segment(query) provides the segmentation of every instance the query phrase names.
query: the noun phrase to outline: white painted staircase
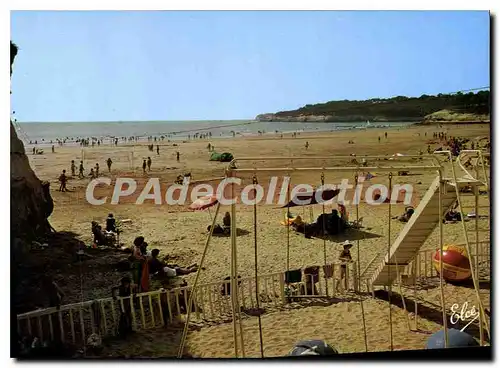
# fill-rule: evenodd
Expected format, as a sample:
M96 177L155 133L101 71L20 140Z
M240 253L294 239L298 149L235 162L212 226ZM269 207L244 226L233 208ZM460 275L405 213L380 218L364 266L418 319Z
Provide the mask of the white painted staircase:
M406 266L413 260L428 237L439 223L439 189L442 188L442 206L443 216L454 203L457 198L455 183L449 180L443 180L440 185L439 177L436 177L420 202L415 211L398 236L392 245L388 254L380 260L378 264L368 268L361 279L367 280L370 287L388 285L396 280L398 273L401 274ZM458 186L475 184L475 181L468 179L457 180Z

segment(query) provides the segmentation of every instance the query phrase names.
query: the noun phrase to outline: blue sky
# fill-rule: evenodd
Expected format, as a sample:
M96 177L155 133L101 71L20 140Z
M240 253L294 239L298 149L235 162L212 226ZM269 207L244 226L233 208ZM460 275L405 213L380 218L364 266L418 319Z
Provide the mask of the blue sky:
M15 63L12 80L12 107L19 121L77 121L238 119L253 118L258 114L298 108L304 105L334 100L444 93L489 85L489 15L486 11L466 12L339 11L331 12L229 12L127 12L123 11L105 12L18 12L11 13L11 38L21 49Z

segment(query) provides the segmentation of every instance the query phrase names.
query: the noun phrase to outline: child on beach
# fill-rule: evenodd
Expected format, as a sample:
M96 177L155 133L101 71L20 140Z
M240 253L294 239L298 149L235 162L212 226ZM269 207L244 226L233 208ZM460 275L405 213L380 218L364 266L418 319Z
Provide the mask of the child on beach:
M75 176L76 170L76 166L74 160L71 160L71 175L74 176Z
M347 290L348 287L346 273L347 275L347 263L353 262L352 261L352 257L350 252L350 248L354 245L348 240L346 240L343 244L343 249L340 254L339 257L339 261L341 261L340 272L340 276L336 284L336 289L338 292L340 282L344 281L344 288Z
M84 178L84 170L83 161L81 161L79 167L79 178Z
M66 170L63 170L61 175L59 176L60 186L59 191L64 192L66 191L66 185L67 181Z

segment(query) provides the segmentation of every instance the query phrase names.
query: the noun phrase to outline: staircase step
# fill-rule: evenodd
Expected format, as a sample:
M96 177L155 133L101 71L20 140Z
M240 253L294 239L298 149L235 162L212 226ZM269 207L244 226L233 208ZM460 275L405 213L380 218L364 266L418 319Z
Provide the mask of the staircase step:
M401 231L392 246L388 254L379 262L377 267L372 273L371 281L373 285L379 285L394 281L401 272L413 261L419 250L439 223L441 210L443 215L456 200L456 191L455 187L449 185L445 185L445 189L452 189L447 193L439 193L440 187L439 177L437 177L430 186L415 210L414 214L410 220ZM439 198L441 195L441 207L439 204ZM365 275L370 274L366 271Z

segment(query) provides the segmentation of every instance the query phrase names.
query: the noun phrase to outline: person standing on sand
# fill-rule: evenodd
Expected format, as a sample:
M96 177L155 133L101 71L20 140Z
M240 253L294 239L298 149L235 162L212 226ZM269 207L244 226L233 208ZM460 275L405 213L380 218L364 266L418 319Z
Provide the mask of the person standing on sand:
M99 175L99 165L100 164L96 163L95 168L95 177L97 178Z
M180 154L178 150L176 153L177 162L180 162Z
M59 309L63 298L65 295L64 293L54 280L49 276L42 276L42 288L48 298L49 307L55 307Z
M343 249L340 254L339 257L339 261L341 261L340 272L340 276L336 284L336 291L340 290L338 289L340 282L344 281L344 287L346 291L348 288L346 275L347 273L347 263L353 262L352 261L352 257L350 253L350 249L352 248L353 244L348 240L346 240L343 244Z
M66 170L63 170L61 175L59 177L60 186L59 191L64 192L66 191L66 182L67 184Z
M126 336L133 331L133 321L132 316L131 303L124 302L120 317L118 329L119 334L123 337ZM132 283L129 277L123 277L120 282L120 285L112 288L112 294L113 300L117 300L116 292L118 289L118 296L122 298L131 297L133 293L137 292L137 285Z
M79 178L84 178L84 170L83 161L81 161L79 167Z
M159 152L160 148L159 150L159 146L158 144L156 148L157 154L157 155L161 154Z
M387 135L388 137L387 132L383 133L385 134L385 139L387 139Z
M52 149L52 153L55 153L55 147L53 144L51 148Z
M147 165L146 158L145 160L144 158L142 167L143 169L143 173L146 173L146 169Z
M74 160L71 160L71 174L74 178L76 171L76 166Z
M148 157L147 160L147 165L148 171L151 171L151 166L152 162L151 157Z
M139 292L148 291L149 281L149 272L147 252L147 244L143 236L135 237L132 257L133 259L134 279L135 284L138 286Z
M89 175L91 178L92 179L96 178L95 177L95 175L94 168L91 168L90 171Z
M307 142L306 140L305 147L307 151L309 147L309 145L308 140Z
M108 171L109 172L111 172L112 161L111 158L108 158L106 162L107 163Z

